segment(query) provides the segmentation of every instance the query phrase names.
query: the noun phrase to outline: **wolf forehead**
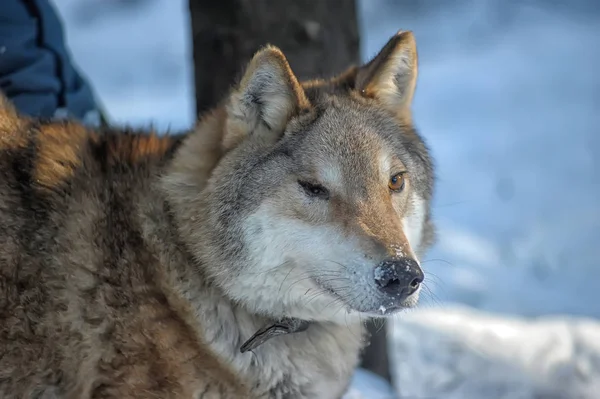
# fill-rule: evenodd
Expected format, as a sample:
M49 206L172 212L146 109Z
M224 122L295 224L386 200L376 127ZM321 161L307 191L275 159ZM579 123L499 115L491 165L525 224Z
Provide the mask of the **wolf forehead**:
M390 114L381 108L360 99L356 99L351 96L338 96L319 101L313 117L308 122L297 127L292 123L289 129L293 131L292 140L282 142L283 148L301 160L329 160L355 171L362 170L372 172L380 166L380 162L387 162L391 169L400 163L413 174L426 174L430 171L428 151L423 141L412 124L410 118Z
M427 147L409 118L393 115L368 101L354 97L349 93L326 94L312 89L306 92L314 106L307 113L289 119L282 138L275 145L265 148L241 151L236 158L244 165L244 174L237 174L237 179L245 179L254 174L270 175L268 179L259 179L264 188L272 188L280 184L285 176L290 175L312 179L314 183L343 185L359 190L367 181L381 178L380 174L403 172L408 172L411 180L411 189L416 190L421 197L428 199L431 195L433 180L432 167ZM256 179L249 180L256 183Z

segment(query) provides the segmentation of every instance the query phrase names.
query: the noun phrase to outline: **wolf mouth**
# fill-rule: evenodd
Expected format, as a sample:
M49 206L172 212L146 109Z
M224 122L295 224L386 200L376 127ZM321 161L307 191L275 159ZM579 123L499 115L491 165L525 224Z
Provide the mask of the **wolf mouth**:
M394 303L394 299L388 298L380 299L378 306L367 310L358 308L347 301L347 298L337 292L332 288L320 283L315 279L313 277L312 282L319 288L341 303L348 313L352 311L360 313L372 317L391 316L400 312L405 309L413 307L405 300L399 303Z
M312 280L314 284L318 287L323 290L335 299L341 302L341 303L346 309L348 313L352 311L358 312L372 317L391 316L410 306L406 306L401 303L398 304L390 303L387 305L381 304L378 308L371 310L358 309L347 301L344 297L331 288L319 283L314 277Z
M348 309L352 308L347 302L345 298L341 295L331 288L319 283L317 279L312 278L311 280L316 286L332 296L336 299L342 302L345 306Z

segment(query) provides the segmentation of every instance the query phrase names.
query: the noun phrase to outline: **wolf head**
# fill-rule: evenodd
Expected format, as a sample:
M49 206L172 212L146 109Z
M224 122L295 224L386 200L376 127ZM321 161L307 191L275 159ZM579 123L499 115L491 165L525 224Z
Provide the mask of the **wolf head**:
M175 162L182 166L176 174L179 220L181 232L202 268L230 299L255 312L272 317L294 317L310 320L348 322L352 317L388 315L416 304L424 275L418 259L430 240L429 206L432 190L433 173L428 151L412 124L410 108L417 77L417 52L412 32L400 32L391 39L374 59L360 67L353 67L335 79L301 82L295 77L281 51L271 46L262 49L252 59L238 87L232 92L220 117L210 117L204 123L221 132L215 149L220 154L205 183L195 169L184 165L202 163L190 143Z

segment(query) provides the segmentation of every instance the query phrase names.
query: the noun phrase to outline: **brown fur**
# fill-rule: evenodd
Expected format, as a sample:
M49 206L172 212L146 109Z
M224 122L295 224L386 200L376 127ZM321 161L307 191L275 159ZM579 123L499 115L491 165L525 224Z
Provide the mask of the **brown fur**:
M242 385L190 330L181 314L175 311L159 287L161 253L167 250L175 257L170 262L183 261L184 253L175 247L168 249L144 236L142 210L139 201L145 198L145 206L163 207L161 197L151 194L150 179L170 157L180 138L117 132L94 133L73 122L38 123L19 118L4 107L0 121L3 131L2 137L20 145L5 148L0 152L2 183L0 187L0 302L0 398L59 397L76 398L193 397L193 392L201 392L206 380L219 380L224 397L241 395ZM162 209L152 215L165 225L170 224L167 213Z

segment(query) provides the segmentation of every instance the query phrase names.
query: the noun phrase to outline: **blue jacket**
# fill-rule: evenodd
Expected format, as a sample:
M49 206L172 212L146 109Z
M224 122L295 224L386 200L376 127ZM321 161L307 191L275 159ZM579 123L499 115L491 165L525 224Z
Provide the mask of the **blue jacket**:
M21 113L32 116L49 117L68 116L85 121L91 113L97 113L93 94L89 86L76 70L65 45L63 29L58 15L48 0L0 0L0 89L14 104Z

